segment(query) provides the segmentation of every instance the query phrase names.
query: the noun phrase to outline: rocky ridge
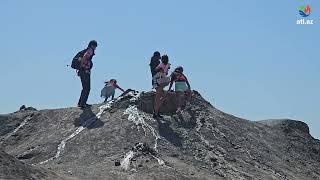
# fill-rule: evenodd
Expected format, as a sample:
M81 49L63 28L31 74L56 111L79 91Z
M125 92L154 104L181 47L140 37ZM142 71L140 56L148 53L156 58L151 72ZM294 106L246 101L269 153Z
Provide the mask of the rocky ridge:
M220 111L204 100L198 92L194 91L191 103L182 113L176 114L175 110L174 95L168 92L168 99L161 110L165 115L164 119L154 120L151 115L154 92L141 92L133 91L128 91L118 98L105 104L94 105L91 109L81 110L77 108L69 108L49 110L26 110L0 116L0 145L10 156L3 154L0 160L5 163L12 156L34 168L40 168L61 176L78 179L202 179L316 179L320 179L320 142L309 134L309 128L304 122L286 119L280 120L269 120L256 122L242 119ZM33 179L51 179L43 176L34 176ZM10 176L0 174L3 179Z

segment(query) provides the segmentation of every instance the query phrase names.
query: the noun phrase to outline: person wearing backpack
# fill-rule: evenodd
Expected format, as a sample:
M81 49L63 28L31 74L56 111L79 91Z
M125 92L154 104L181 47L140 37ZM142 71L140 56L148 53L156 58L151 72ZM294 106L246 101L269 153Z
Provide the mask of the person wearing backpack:
M190 84L186 76L184 75L182 66L178 66L171 75L171 80L169 88L169 90L170 92L174 82L175 84L175 90L177 106L177 113L181 112L181 108L184 108L188 102L189 103L190 103L191 97L191 89Z
M91 41L90 41L87 48L81 51L73 58L72 62L71 67L77 70L77 73L80 78L82 86L82 89L80 97L78 103L78 107L83 108L89 107L92 105L87 104L88 97L90 92L90 78L91 70L93 66L92 59L95 54L95 50L97 46L97 41L93 40Z

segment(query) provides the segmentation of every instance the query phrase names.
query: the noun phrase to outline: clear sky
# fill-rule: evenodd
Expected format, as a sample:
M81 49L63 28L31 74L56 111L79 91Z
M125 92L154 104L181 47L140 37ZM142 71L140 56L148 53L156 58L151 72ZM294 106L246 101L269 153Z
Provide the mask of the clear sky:
M305 1L301 0L265 1L249 0L245 1L227 0L220 1L212 0L187 1L169 0L156 1L150 0L123 0L115 1L103 0L99 1L65 0L46 1L40 0L2 0L0 8L1 31L0 36L1 67L0 74L0 113L7 113L15 111L23 104L41 109L76 106L80 94L81 84L74 71L68 65L75 54L84 48L90 40L96 39L99 43L94 60L94 66L92 76L92 88L88 103L96 103L104 101L98 96L105 79L116 78L122 87L148 91L151 87L150 73L148 64L153 51L158 50L162 53L167 53L173 66L183 65L193 89L197 90L216 107L228 113L251 120L259 120L273 118L289 118L301 120L308 124L314 137L320 139L320 120L319 115L320 89L319 52L320 2L316 0ZM312 14L306 19L314 19L314 25L297 25L296 21L301 18L298 12L298 6L311 4Z

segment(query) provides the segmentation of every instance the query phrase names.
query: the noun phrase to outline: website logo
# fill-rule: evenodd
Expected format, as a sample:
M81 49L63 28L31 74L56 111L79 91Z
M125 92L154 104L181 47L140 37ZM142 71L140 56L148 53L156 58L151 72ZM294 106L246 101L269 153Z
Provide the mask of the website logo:
M305 5L307 6L301 6L298 8L299 12L299 14L302 18L297 20L296 23L298 25L312 25L314 24L314 20L312 19L307 18L311 13L311 9L310 5Z
M308 17L311 13L311 9L310 5L306 5L308 6L300 6L299 9L299 14L303 17Z

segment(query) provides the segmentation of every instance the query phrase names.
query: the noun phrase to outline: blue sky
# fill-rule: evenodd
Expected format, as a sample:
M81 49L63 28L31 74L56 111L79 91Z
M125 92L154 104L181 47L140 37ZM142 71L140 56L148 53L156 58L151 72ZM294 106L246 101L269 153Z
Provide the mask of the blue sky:
M155 50L168 54L173 66L183 65L193 88L198 91L215 106L224 111L246 119L255 120L274 118L289 118L301 120L308 124L314 137L320 139L319 105L320 99L319 43L320 11L320 2L316 0L306 1L301 0L267 1L233 1L229 0L219 1L210 0L194 1L174 1L170 0L156 1L145 0L135 1L92 1L58 0L52 1L32 0L28 1L2 0L0 11L1 31L0 35L1 63L0 80L1 84L0 103L0 113L7 113L15 111L23 104L41 109L76 106L81 88L80 82L74 71L67 66L77 51L82 50L91 39L96 39L99 44L94 61L94 67L92 77L92 88L88 103L97 103L103 101L98 97L105 79L116 78L122 87L146 91L151 88L149 66L149 59ZM312 14L307 18L314 20L315 25L297 25L296 21L301 18L298 13L298 6L311 4Z

